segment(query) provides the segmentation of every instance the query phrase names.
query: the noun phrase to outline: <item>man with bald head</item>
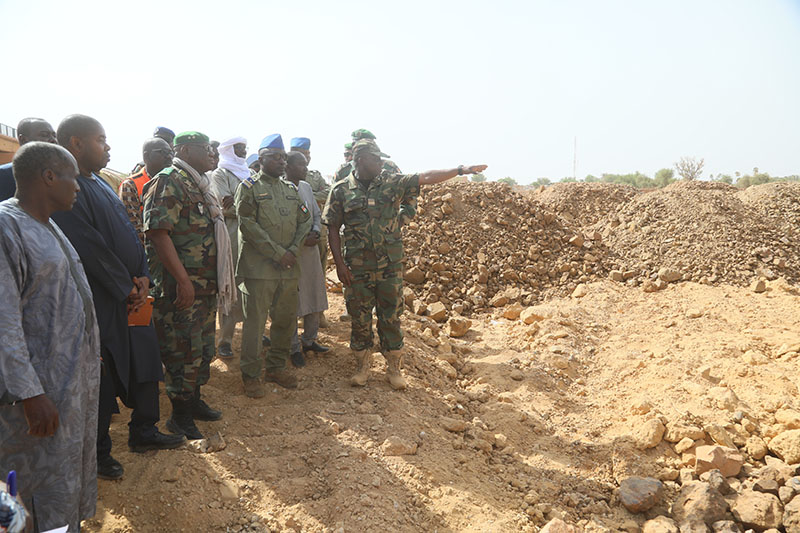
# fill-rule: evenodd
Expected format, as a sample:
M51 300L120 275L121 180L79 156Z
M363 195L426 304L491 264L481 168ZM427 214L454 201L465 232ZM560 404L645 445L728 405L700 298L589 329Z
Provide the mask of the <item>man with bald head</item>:
M143 244L144 238L142 214L143 210L142 196L144 186L159 172L170 165L174 155L171 145L159 137L154 137L145 141L143 148L143 157L144 165L138 172L131 175L120 184L118 194L126 209L131 222L136 229Z
M81 521L94 515L97 496L95 447L100 373L100 342L90 287L77 253L50 217L56 211L71 210L79 189L76 179L78 169L74 158L61 146L35 141L25 143L15 155L12 163L17 186L16 197L0 203L0 288L6 307L0 317L3 341L0 345L0 471L16 470L20 480L20 495L27 508L33 511L38 532L67 526L69 531L79 531Z
M111 456L112 442L108 431L112 414L118 411L116 396L133 409L129 425L129 448L133 451L173 448L181 445L183 439L160 433L155 426L159 419L158 400L158 382L162 377L156 333L152 325L128 328L128 314L142 306L149 292L150 278L145 252L137 233L116 193L97 175L110 159L105 130L96 119L83 115L72 115L65 118L58 127L57 139L76 159L79 170L78 181L80 188L75 206L71 211L55 213L53 217L75 247L87 273L99 322L103 363L100 394L97 443L98 476L107 479L119 479L124 473L122 465ZM140 330L133 336L132 329Z
M51 143L56 144L56 135L51 125L43 119L39 118L25 118L20 121L17 128L17 136L20 147L29 142L36 141ZM8 163L0 166L0 201L8 199L14 196L16 189L16 185L13 174L12 163Z

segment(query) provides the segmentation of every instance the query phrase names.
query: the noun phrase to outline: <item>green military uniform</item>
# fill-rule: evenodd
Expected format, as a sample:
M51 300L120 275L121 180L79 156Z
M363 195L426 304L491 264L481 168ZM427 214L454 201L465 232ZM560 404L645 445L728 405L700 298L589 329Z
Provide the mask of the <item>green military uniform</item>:
M399 209L400 224L405 225L416 215L417 207L417 201L416 197L408 197L402 199ZM347 178L352 173L354 168L352 162L346 162L337 169L334 179L336 183ZM383 164L383 170L387 172L398 174L402 173L398 166L393 162L389 160L385 160Z
M195 300L188 309L180 310L173 303L177 295L177 282L160 261L152 242L148 240L146 248L155 297L153 316L159 340L162 361L166 370L166 390L169 397L187 399L193 395L196 388L208 382L210 364L215 352L215 337L217 278L217 254L213 220L203 203L203 194L193 180L184 170L172 166L163 170L148 183L144 191L144 230L167 230L180 260L192 283L195 293Z
M290 269L284 268L278 263L287 251L297 256L298 250L311 228L312 219L294 184L261 172L242 181L235 194L235 203L239 221L239 255L236 268L236 274L243 297L244 318L240 369L245 380L260 379L262 370L261 341L267 315L273 318L270 332L271 344L266 360L266 371L282 370L288 360L298 301L299 264L295 263Z
M401 202L407 198L416 198L419 194L419 175L404 175L384 169L368 186L357 180L354 172L334 185L322 216L323 223L334 228L344 225L344 260L354 277L351 287L345 289L345 297L348 313L352 318L350 348L357 352L373 347L372 310L375 306L378 322L378 333L382 350L393 351L403 347L403 334L399 324L402 311L402 262L404 256L399 217Z
M330 186L320 172L316 170L308 170L305 179L311 186L316 201L321 211L323 210L330 190ZM324 274L327 266L327 248L328 244L327 235L327 228L323 225L320 229L320 235L318 245L322 268Z

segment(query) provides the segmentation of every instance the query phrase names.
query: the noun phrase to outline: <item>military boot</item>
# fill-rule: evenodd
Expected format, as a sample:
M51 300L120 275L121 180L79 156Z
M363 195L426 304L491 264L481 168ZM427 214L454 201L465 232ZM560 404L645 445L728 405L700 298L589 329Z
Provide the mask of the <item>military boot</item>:
M222 412L211 408L206 402L201 399L199 386L195 390L192 401L192 416L195 420L208 421L216 421L222 419Z
M197 427L192 416L192 410L193 398L184 399L178 398L170 398L173 409L172 414L165 427L174 434L182 434L189 440L196 440L204 438L202 434Z
M365 386L368 380L371 363L371 350L367 349L368 350L353 351L356 358L357 366L356 373L351 378L350 382L352 386Z
M406 381L401 372L402 362L402 350L391 350L383 352L387 363L387 379L393 389L397 390L401 390L405 389L407 385Z

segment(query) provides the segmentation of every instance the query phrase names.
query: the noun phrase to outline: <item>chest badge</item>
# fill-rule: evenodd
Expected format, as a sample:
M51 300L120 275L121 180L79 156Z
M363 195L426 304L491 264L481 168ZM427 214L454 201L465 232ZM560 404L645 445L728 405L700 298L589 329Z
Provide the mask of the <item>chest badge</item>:
M373 198L368 198L368 206L371 207L375 207L376 203L376 200Z

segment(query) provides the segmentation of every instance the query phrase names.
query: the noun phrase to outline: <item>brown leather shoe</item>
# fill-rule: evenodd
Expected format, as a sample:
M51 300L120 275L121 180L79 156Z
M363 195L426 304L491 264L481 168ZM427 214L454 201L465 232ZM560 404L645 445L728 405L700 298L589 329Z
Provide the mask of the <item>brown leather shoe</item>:
M265 388L261 381L257 379L243 379L244 387L244 391L246 396L250 398L261 398L265 396L266 392Z
M278 369L273 371L267 370L265 373L265 381L273 382L285 388L290 389L297 388L298 382L296 377L285 369Z

